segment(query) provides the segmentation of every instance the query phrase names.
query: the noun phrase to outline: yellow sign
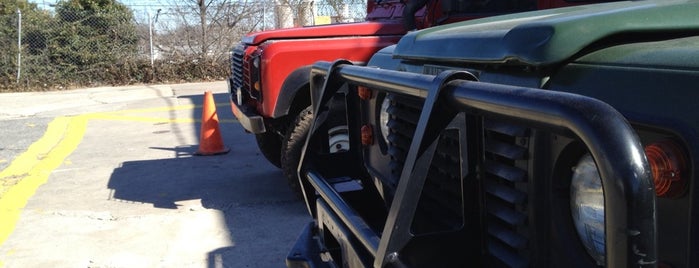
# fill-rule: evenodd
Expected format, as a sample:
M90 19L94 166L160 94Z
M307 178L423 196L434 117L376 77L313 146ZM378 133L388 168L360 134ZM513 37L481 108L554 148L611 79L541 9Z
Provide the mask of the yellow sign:
M315 25L320 25L331 24L331 16L315 16Z

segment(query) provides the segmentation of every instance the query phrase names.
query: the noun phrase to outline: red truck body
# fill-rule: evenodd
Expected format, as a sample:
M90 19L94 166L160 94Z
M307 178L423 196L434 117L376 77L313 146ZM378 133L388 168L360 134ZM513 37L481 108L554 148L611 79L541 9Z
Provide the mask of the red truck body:
M257 112L264 117L275 118L286 115L288 107L278 107L279 100L284 82L286 81L290 74L302 66L308 66L318 60L333 60L339 58L344 58L359 62L367 60L379 49L396 43L403 33L401 24L390 24L375 22L365 22L361 23L343 24L328 27L320 26L297 29L296 28L271 31L252 36L251 44L262 44L258 46L251 45L246 48L246 54L252 54L262 46L264 50L264 55L260 60L261 92L264 99L256 105ZM293 39L273 41L267 44L261 43L274 37L282 36ZM351 35L338 35L338 33L351 33ZM314 30L302 32L301 30Z

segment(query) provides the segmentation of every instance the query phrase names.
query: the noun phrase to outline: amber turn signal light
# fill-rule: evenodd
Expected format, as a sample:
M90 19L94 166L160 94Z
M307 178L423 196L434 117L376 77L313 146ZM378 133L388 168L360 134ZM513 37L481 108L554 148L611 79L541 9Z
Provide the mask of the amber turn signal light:
M688 179L686 177L688 174L686 165L687 161L685 155L677 144L671 141L667 140L653 143L645 147L645 152L652 171L653 179L655 186L656 196L660 197L675 198L682 196L686 192Z
M361 141L362 145L368 146L373 144L373 128L370 126L372 125L363 125L361 128Z
M256 82L255 82L253 86L255 90L260 91L260 82L258 81Z
M357 93L362 100L367 100L371 98L372 94L371 88L370 90L369 88L362 86L358 86L357 89L358 90Z

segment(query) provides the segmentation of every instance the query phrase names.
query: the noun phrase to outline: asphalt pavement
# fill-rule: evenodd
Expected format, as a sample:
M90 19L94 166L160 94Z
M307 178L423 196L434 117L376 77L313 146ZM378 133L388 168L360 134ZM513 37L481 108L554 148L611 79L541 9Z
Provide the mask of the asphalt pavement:
M304 225L311 220L303 204L289 189L281 172L262 158L252 135L246 133L232 115L227 99L225 82L146 86L110 87L54 92L0 94L0 267L284 267L284 259ZM223 142L231 150L228 154L212 156L193 156L199 145L203 96L204 90L211 90L214 94Z

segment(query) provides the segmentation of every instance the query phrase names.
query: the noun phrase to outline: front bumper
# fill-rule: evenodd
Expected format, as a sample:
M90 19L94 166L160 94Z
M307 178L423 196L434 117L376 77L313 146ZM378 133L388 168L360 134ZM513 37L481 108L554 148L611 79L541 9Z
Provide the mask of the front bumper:
M264 118L258 114L257 114L255 110L241 104L242 100L240 89L233 88L233 84L229 78L228 83L231 107L233 113L237 119L241 124L245 130L254 134L264 133L266 130L264 123Z

